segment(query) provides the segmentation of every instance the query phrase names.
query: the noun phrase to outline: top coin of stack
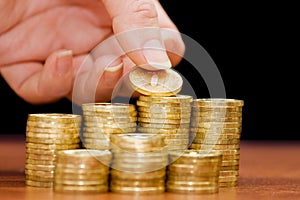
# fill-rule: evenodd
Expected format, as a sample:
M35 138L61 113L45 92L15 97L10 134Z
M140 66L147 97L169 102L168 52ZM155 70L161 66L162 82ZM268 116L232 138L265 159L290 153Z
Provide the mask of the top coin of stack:
M139 67L136 68L136 69L130 72L129 77L130 82L133 88L138 92L144 95L155 96L171 96L177 94L182 88L183 81L182 78L175 70L171 69L164 70L152 71L145 70Z
M109 140L110 134L117 134L122 133L135 132L136 126L137 112L134 105L130 104L112 103L88 103L82 105L84 120L83 145L87 148L91 149L106 150L110 149L110 142Z
M200 149L204 151L211 150L215 150L220 151L223 155L222 165L219 179L221 187L236 186L238 183L239 155L239 148L242 125L242 108L244 104L243 100L229 99L197 99L193 101L191 129L191 135L193 135L192 142L190 148L195 149Z
M57 151L61 150L70 149L75 149L80 147L80 137L79 137L81 122L81 115L61 114L30 114L28 117L26 131L26 162L25 167L26 181L26 185L30 186L43 187L52 187L54 169L55 167L56 155Z
M186 149L188 145L189 141L189 127L191 111L191 103L193 99L192 96L184 95L178 95L174 96L165 97L153 96L140 96L137 102L138 109L138 113L139 131L144 133L165 134L166 138L165 142L168 146L169 150L173 150Z
M146 194L161 193L165 191L165 169L168 164L168 152L165 150L164 135L136 133L130 134L119 134L111 135L112 149L114 156L112 163L111 178L111 191L118 193L131 193Z

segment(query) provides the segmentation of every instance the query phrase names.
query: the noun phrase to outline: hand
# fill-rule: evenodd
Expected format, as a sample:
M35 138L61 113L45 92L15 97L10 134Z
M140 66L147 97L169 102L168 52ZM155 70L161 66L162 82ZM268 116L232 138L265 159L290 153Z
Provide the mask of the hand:
M166 28L177 31L174 25L156 0L83 0L30 0L26 1L6 0L0 2L0 20L5 21L0 23L0 65L1 74L15 92L25 100L31 103L46 103L55 101L66 96L71 98L74 79L78 70L93 48L107 38L115 34L118 38L119 44L124 50L146 46L158 48L165 46L166 50L172 50L179 52L176 56L168 51L168 55L163 51L158 54L151 50L130 52L111 63L104 63L110 55L102 55L91 65L96 66L81 75L83 83L82 93L89 89L89 78L95 71L103 71L97 90L96 101L109 101L115 85L119 79L135 65L154 70L159 66L169 67L178 63L184 51L184 45L179 35L160 35L158 28ZM139 40L132 35L120 34L127 31L147 27L157 28L157 32L138 36ZM72 99L79 103L84 102L79 95L78 99Z

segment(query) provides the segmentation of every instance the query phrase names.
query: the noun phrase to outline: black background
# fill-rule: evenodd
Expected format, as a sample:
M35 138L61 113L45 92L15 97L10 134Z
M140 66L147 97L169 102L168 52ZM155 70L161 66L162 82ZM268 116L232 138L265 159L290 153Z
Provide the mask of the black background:
M222 5L218 4L206 5L198 1L179 1L161 0L162 5L181 32L191 37L204 47L213 59L221 73L226 88L227 98L243 99L245 103L243 110L243 124L242 139L300 139L300 135L298 130L299 118L299 81L297 69L300 64L297 60L299 52L296 37L296 28L299 23L293 10L293 5L270 4L266 5L259 4L255 5ZM0 133L25 134L27 113L52 112L72 113L72 105L69 101L64 99L54 104L34 106L23 101L12 92L3 79L0 79L0 100L1 110ZM200 80L191 76L191 82L197 86L197 94L199 98L208 96L207 90L204 83ZM183 74L191 74L189 64L184 61L175 68Z

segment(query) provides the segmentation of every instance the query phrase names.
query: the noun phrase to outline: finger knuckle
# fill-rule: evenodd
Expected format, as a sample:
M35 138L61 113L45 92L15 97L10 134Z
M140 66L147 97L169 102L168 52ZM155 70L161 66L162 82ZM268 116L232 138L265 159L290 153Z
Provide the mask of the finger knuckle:
M137 0L132 7L134 13L139 16L143 18L154 19L156 19L158 16L154 3L152 0Z

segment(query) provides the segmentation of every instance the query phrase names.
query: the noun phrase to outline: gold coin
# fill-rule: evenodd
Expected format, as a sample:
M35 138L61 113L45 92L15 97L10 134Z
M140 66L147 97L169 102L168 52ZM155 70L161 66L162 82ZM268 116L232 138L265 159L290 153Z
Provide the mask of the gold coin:
M70 185L58 184L54 184L54 186L53 187L55 192L72 193L103 193L108 192L108 185L102 185L104 184L96 185L90 185L86 186L80 185Z
M221 118L228 117L242 117L242 112L229 112L225 110L224 112L213 112L205 111L203 112L199 109L194 109L191 114L193 118L194 117L215 117L213 118L219 117L223 117Z
M70 168L70 166L64 167L64 165L60 164L56 164L60 167L56 167L55 170L55 174L59 174L57 175L64 174L75 174L74 177L78 176L76 175L91 174L107 175L109 172L108 167L106 168L95 168L97 169L91 168Z
M42 113L40 114L29 114L28 117L28 121L36 121L43 122L60 123L80 123L81 121L81 116L79 115L70 114L54 113Z
M219 182L219 187L225 188L226 187L234 187L238 186L238 181L234 181L230 182Z
M50 139L40 138L30 137L26 137L26 142L34 143L45 144L75 144L80 142L80 138L68 139Z
M225 176L223 177L228 176L238 176L239 175L239 171L237 170L232 170L224 171L220 170L219 175L220 176Z
M100 145L96 144L90 144L86 143L82 145L87 149L94 150L108 150L110 149L110 145L98 144Z
M160 147L164 146L165 143L164 142L165 136L161 134L157 134L137 133L129 133L127 134L116 134L110 135L110 139L112 143L121 147L121 146L134 145L149 145Z
M193 101L193 97L188 95L182 95L178 94L174 96L166 96L168 97L162 96L145 96L141 95L139 98L140 101L142 101L156 103L191 103Z
M192 132L190 133L194 136L193 139L206 139L210 140L214 139L223 140L235 140L240 139L241 135L239 134L221 134L223 133L217 134L211 134L195 133Z
M110 138L109 134L101 133L97 133L83 132L83 136L82 134L83 141L85 139L96 139L109 140L109 136Z
M175 176L172 175L171 177L169 174L168 178L168 182L170 183L175 182L179 182L184 183L182 182L187 182L187 184L190 182L211 182L215 183L218 182L219 178L218 174L217 176L183 176L179 175Z
M149 71L138 67L134 70L130 72L129 77L130 82L133 88L138 92L145 95L158 96L171 96L176 94L180 91L182 87L183 81L181 77L176 71L171 69L155 71Z
M31 170L44 171L53 171L55 169L55 165L37 165L26 163L25 165L25 169Z
M180 134L188 135L189 131L189 128L178 128L170 129L158 128L140 127L138 128L139 132L147 133L158 134L165 134L167 138L168 135L175 135L179 134L182 135Z
M111 166L111 168L121 171L136 173L143 173L152 171L164 168L166 167L168 163L154 163L150 165L151 164L133 164L115 163L113 162Z
M214 177L219 176L219 171L217 170L215 171L200 171L199 174L198 172L196 176L203 177ZM167 177L172 176L176 176L187 177L191 176L191 173L186 172L188 173L181 172L171 171L168 170L167 175Z
M193 187L201 187L216 186L214 187L218 186L218 177L213 177L215 178L211 178L213 179L209 181L176 181L167 179L167 180L166 184L170 186L171 185L179 187L188 187L186 186Z
M142 187L144 188L138 187L124 187L111 184L110 187L111 192L115 193L128 194L145 194L143 195L157 194L164 193L165 191L165 187L164 185L153 187Z
M82 108L85 114L85 111L92 112L106 112L110 111L118 113L121 112L132 112L136 110L134 105L132 104L114 103L84 103L86 104L82 104Z
M190 131L194 133L209 134L209 135L212 134L220 135L220 134L224 135L231 134L235 134L240 135L242 130L241 127L237 128L232 128L216 127L210 127L206 128L202 127L191 127Z
M219 191L219 187L217 186L205 186L207 187L201 186L202 187L194 186L196 187L190 186L180 186L168 184L167 183L166 188L167 192L175 193L192 194L190 193L199 194L209 194L218 193Z
M82 162L90 161L97 162L97 163L101 160L111 160L112 156L112 153L109 151L88 150L85 149L76 149L72 150L64 150L60 151L57 153L58 159L67 160L69 161L67 162L74 162L78 163L78 160L80 160L82 164Z
M53 186L53 182L52 181L48 182L36 181L30 180L26 180L25 182L27 186L40 187L51 188Z
M56 177L54 179L54 184L72 185L74 186L76 185L80 186L95 185L105 184L106 186L108 183L108 177L102 177L101 179L95 180L71 180L63 179Z
M239 149L234 149L222 150L218 150L218 152L222 153L223 157L226 156L240 155L240 149L238 148Z
M53 182L53 177L49 178L46 178L42 176L31 175L27 175L27 173L25 177L27 181L28 180L29 180L41 182Z
M190 146L190 149L194 149L198 150L203 149L220 150L226 150L237 149L239 148L239 144L222 145L214 144L216 145L204 144L196 144L192 143Z
M112 168L110 173L112 177L112 178L116 179L115 178L126 180L130 179L133 180L150 180L164 178L166 174L166 169L164 168L161 169L152 171L143 173L133 173L120 171Z
M173 108L175 107L164 108L153 106L151 107L138 107L138 111L141 112L151 113L155 113L164 114L162 113L169 114L177 114L186 115L190 115L191 111L191 109L190 107L184 108Z
M57 150L48 150L40 149L26 148L26 153L30 154L43 155L47 155L52 156L56 154Z
M187 145L189 144L189 140L188 138L184 139L175 139L171 138L173 139L165 139L165 143L168 145Z
M208 138L203 139L195 138L192 141L192 143L197 144L213 144L224 145L235 144L239 144L240 142L240 140L238 139L229 139L223 140L216 138L215 139L213 138L208 139Z
M88 127L101 128L105 128L103 129L107 128L118 129L127 128L131 128L136 127L136 123L134 122L127 123L117 124L116 123L112 124L102 124L94 122L85 122L85 126Z
M106 139L107 138L103 139L88 138L84 138L82 142L84 143L95 144L102 145L106 145L110 143L109 139L110 138Z
M89 180L93 181L97 180L98 181L102 179L107 179L108 173L108 169L106 173L89 173L88 171L84 174L71 173L67 173L61 172L58 170L56 170L54 176L56 179L69 180Z
M76 134L53 134L33 132L29 132L27 131L26 133L26 137L34 138L39 139L43 139L48 140L46 139L66 140L72 140L79 139L79 132Z
M136 117L138 113L136 110L128 111L118 111L110 110L100 111L94 110L96 111L83 111L83 115L89 117L101 117L110 119L113 118L125 118Z
M201 99L195 99L193 100L193 104L199 106L212 106L210 107L217 106L231 106L242 107L244 105L244 101L242 100L233 99L219 98L203 98Z
M160 129L158 128L165 129L172 129L185 128L189 128L190 124L189 123L173 124L166 124L150 123L140 122L139 121L138 126L142 127L155 128Z
M42 134L42 133L46 134L59 135L75 135L80 133L80 129L78 128L43 128L27 126L26 128L26 132L32 132Z
M223 160L221 166L223 167L230 166L234 166L239 165L239 159L235 160Z
M152 107L163 108L168 108L172 107L180 109L182 108L191 107L191 103L190 102L170 103L157 103L144 101L138 100L136 102L137 106L143 107L147 107L152 108Z
M192 121L196 123L203 122L237 122L241 123L242 122L242 118L240 117L222 117L224 118L218 117L194 117L193 116Z
M219 182L234 182L238 181L239 177L240 176L219 176Z
M105 118L94 116L85 116L84 119L86 121L100 123L122 123L135 122L137 121L137 117L131 117L115 118L113 117L109 118Z
M41 155L37 154L27 153L26 156L27 159L40 160L42 160L55 161L56 157L56 154L50 155Z
M136 127L125 128L119 127L121 128L109 128L93 127L85 127L84 130L84 134L89 133L100 134L104 134L123 133L134 132L136 131Z
M140 188L151 187L159 187L164 186L165 183L164 178L155 179L145 180L140 180L128 179L129 180L120 179L122 180L118 179L112 178L111 183L111 185L122 187L136 187Z
M26 163L36 165L54 165L56 164L56 160L38 160L30 159L26 159Z
M235 165L231 166L221 166L220 171L236 170L239 170L239 165Z
M149 123L164 124L177 124L186 123L190 123L190 119L163 119L147 118L139 117L138 120L140 122Z
M176 158L174 159L180 158L180 160L187 160L196 159L200 161L202 160L206 162L207 161L211 160L215 160L216 159L221 161L222 157L222 156L221 152L213 151L215 152L205 153L198 150L186 150L182 152L181 151L175 152L173 152L169 154L171 159Z
M174 172L181 174L181 173L185 174L189 173L191 175L195 176L199 176L204 173L206 173L219 172L220 168L221 162L216 162L209 164L201 163L196 165L186 164L172 164L168 166L168 170Z
M72 149L76 149L80 147L80 144L43 144L27 142L26 144L26 148L38 149L51 150L61 150Z
M43 171L33 170L25 169L25 175L37 176L51 179L52 178L53 180L54 175L54 171Z
M125 152L119 152L114 154L114 159L118 159L120 158L132 160L130 159L148 159L150 160L154 158L164 158L168 156L168 152L166 151L151 152L141 153L131 152L127 152L123 151Z
M202 128L200 127L205 128L218 129L227 128L241 128L241 123L237 122L199 122L199 123L192 121L191 123L191 127L194 128Z
M63 123L50 122L34 121L27 121L27 128L35 128L33 127L42 128L50 128L55 129L57 128L62 129L60 128L67 129L79 129L81 125L81 123L67 123L69 124Z
M179 139L185 141L185 140L189 141L189 136L186 132L186 134L166 134L165 137L165 141L167 140L171 140L175 139L177 140Z
M175 151L179 150L182 151L188 149L189 145L190 144L186 145L167 145L167 149L171 152L171 151Z
M134 158L130 159L122 158L115 158L113 162L113 164L117 165L122 164L131 165L129 164L138 165L146 165L148 166L153 164L156 165L158 163L163 163L167 165L169 160L167 156L163 157L160 157L148 159L144 158Z
M193 104L192 103L192 107L193 113L206 112L219 112L223 113L230 112L242 112L242 107L230 106L200 106Z
M144 118L148 118L163 119L190 119L190 116L189 112L188 114L182 114L180 113L176 114L160 113L151 113L143 112L139 112L139 116Z

